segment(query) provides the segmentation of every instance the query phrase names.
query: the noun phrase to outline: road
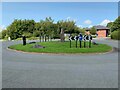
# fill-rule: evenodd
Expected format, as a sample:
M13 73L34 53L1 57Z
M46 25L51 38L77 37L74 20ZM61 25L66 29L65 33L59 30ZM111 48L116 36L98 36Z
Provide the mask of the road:
M7 50L7 47L14 44L21 43L23 43L20 41L10 41L6 42L3 42L2 45L2 70L2 87L5 88L117 88L118 86L118 53L117 51L109 53L103 54L90 54L70 55L64 55L44 54L34 54L18 52ZM118 48L118 43L117 41L109 40L93 40L100 43L105 43L117 48Z

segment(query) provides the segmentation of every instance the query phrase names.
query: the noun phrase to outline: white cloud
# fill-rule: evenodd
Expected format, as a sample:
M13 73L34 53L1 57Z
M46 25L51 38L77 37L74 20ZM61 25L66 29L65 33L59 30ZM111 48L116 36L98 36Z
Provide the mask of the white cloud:
M76 19L74 19L70 17L67 17L66 20L71 20L75 22L78 20Z
M105 26L110 22L113 22L107 19L104 20L99 24Z
M85 24L89 25L90 24L93 22L90 20L85 20L84 23Z
M89 25L88 28L94 27L93 26L93 25Z

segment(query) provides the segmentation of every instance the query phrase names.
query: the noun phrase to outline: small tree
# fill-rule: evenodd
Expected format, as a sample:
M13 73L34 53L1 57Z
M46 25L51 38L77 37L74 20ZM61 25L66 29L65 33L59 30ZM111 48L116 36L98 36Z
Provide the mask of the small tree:
M1 38L4 39L7 34L7 30L2 30L1 34Z
M96 30L93 26L90 30L90 32L93 36L94 35L96 34Z
M82 33L84 36L85 32L85 28L79 28L79 33Z

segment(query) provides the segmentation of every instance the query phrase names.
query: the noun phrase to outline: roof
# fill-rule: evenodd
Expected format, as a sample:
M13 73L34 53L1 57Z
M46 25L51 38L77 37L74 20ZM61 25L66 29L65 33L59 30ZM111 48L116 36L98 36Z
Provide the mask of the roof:
M98 26L94 26L94 28L99 29L108 29L110 28L100 25L96 25Z

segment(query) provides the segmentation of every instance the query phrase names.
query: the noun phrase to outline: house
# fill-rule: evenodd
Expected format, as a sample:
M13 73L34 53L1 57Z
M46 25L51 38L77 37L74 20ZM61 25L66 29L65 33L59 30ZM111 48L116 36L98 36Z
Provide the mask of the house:
M93 27L98 31L96 32L98 36L96 37L107 37L108 35L108 31L111 30L107 27L99 25Z
M96 25L98 26L93 26L96 30L97 37L107 37L108 35L108 31L111 30L107 27L100 25ZM85 34L89 35L90 33L90 28L86 28L85 33Z

